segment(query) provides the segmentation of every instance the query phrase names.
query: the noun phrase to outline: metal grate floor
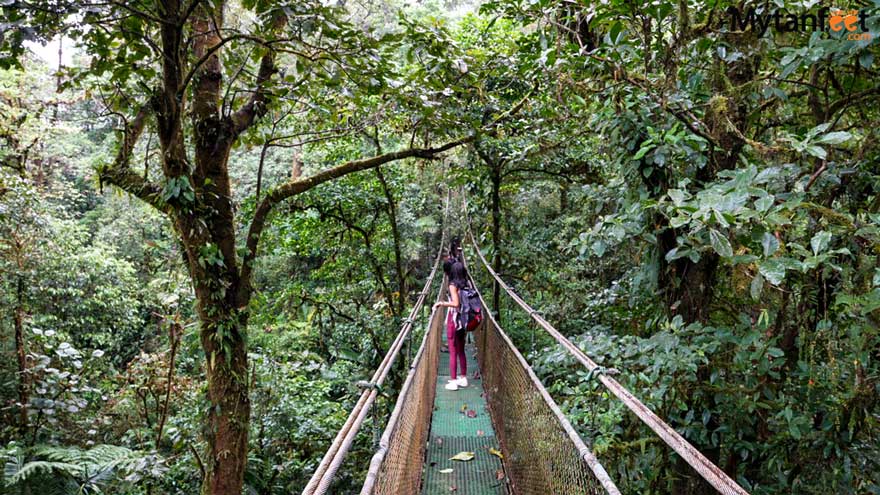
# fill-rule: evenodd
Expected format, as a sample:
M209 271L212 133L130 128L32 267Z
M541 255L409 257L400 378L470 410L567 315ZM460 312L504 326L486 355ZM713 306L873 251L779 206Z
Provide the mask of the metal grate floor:
M474 346L469 344L466 348L469 386L455 391L449 391L444 388L449 378L449 354L445 352L440 354L437 386L429 440L427 447L422 488L422 495L482 495L509 494L508 485L500 457L490 453L490 449L500 449L488 412L481 380L473 378L478 370ZM461 452L473 452L474 458L469 461L454 461L448 459ZM453 472L441 472L450 468Z

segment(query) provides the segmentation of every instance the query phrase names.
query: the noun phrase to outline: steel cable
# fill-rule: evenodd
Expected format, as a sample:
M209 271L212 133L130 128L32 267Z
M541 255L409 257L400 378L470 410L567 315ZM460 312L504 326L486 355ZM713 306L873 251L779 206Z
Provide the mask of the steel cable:
M746 491L677 432L617 381L606 374L598 373L598 378L605 387L620 400L644 423L650 428L689 465L719 492L725 495L749 495ZM472 233L469 230L468 235L483 265L493 278L518 305L528 313L530 317L592 373L602 369L574 344L551 325L508 286L491 267L483 255Z

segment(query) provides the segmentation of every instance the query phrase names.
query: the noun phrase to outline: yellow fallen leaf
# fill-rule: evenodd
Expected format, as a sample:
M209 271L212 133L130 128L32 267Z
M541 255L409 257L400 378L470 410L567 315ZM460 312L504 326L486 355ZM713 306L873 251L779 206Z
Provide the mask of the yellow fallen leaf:
M439 473L444 474L448 474L453 472L453 469L451 468L445 468L447 469L443 469L439 470Z
M450 458L448 459L450 460L463 461L469 461L473 459L474 457L474 453L472 452L462 451Z
M489 451L489 453L498 457L501 459L503 459L504 458L502 453L498 450L494 448L490 448Z

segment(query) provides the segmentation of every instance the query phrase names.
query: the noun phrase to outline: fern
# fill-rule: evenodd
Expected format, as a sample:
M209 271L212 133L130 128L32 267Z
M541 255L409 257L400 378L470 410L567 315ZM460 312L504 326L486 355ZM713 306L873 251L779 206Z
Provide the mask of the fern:
M151 456L139 451L134 451L124 447L111 445L100 445L86 450L74 447L38 446L26 451L18 448L5 454L4 483L5 487L26 486L43 495L51 495L57 493L80 493L101 492L103 487L116 482L125 482L120 478L127 472L143 468Z
M74 464L60 462L44 461L38 460L28 462L16 469L10 469L10 464L6 464L5 473L7 486L13 486L26 481L35 476L42 475L63 474L72 477L78 476L82 471L81 466Z
M119 468L126 469L144 457L143 452L133 451L124 447L112 445L99 445L87 450L83 450L73 447L66 447L44 446L35 449L35 455L54 461L76 464L84 467L89 466L93 468Z

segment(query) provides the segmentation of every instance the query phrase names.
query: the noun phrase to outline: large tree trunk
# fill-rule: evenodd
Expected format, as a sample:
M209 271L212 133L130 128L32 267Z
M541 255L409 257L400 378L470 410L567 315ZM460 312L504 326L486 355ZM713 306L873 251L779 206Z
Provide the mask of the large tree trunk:
M221 59L215 47L221 43L220 32L223 22L223 6L208 13L207 7L196 8L191 25L195 34L193 52L197 59L205 59L194 79L191 113L193 122L195 165L192 177L188 177L196 196L191 207L184 200L176 213L177 230L183 240L196 295L202 347L205 352L209 407L205 435L208 446L202 495L240 495L247 462L250 405L246 341L247 308L251 291L242 288L236 251L235 221L228 165L229 152L238 132L236 122L221 115L220 102L223 76ZM270 68L260 67L261 74Z
M241 492L247 461L248 435L250 418L250 408L246 343L244 336L245 324L236 314L236 309L211 304L206 310L223 314L223 318L217 319L202 314L201 341L207 357L208 398L210 405L208 416L208 459L206 465L206 473L202 488L202 495L236 495Z
M208 449L202 491L202 495L240 495L247 461L248 436L250 417L250 405L246 340L247 308L250 291L240 291L240 280L235 272L222 265L208 263L201 256L202 239L195 241L190 238L186 244L189 269L194 283L200 327L200 339L206 357L207 393L209 404L205 434ZM222 227L217 232L225 232Z
M493 268L500 276L502 266L501 243L501 215L500 190L502 177L500 164L493 163L490 176L492 185L491 198L492 233L493 249ZM500 292L501 288L496 280L493 284L493 309L499 322L501 321L500 306Z
M28 425L27 406L29 399L29 384L27 372L27 358L24 334L24 319L25 315L24 306L24 282L23 278L20 274L17 278L16 297L16 305L14 311L14 321L15 343L16 352L18 363L18 389L20 408L20 428L22 432L26 431Z
M99 169L101 183L112 183L168 215L182 244L196 297L202 347L205 352L209 407L204 431L208 456L204 463L203 495L241 495L246 465L250 408L246 341L247 309L253 290L251 280L260 236L273 206L322 183L355 172L377 167L388 162L410 158L429 158L474 140L475 134L431 148L413 148L348 162L300 179L295 169L293 179L266 192L258 203L245 240L245 255L239 260L236 243L236 223L228 166L230 148L239 135L265 114L271 96L264 86L275 74L274 51L263 54L250 98L229 116L221 112L223 72L220 55L224 2L189 2L186 10L180 0L162 1L161 43L163 68L161 89L142 106L134 118L125 122L124 137L113 163ZM149 174L139 175L129 167L129 159L150 115L154 116L162 160L163 183L149 181ZM279 10L271 28L280 30L288 19ZM184 114L193 118L191 127L184 125ZM188 68L189 54L199 63ZM191 25L191 36L185 36L185 25ZM167 190L179 191L176 196L166 197ZM187 150L195 150L192 163Z

